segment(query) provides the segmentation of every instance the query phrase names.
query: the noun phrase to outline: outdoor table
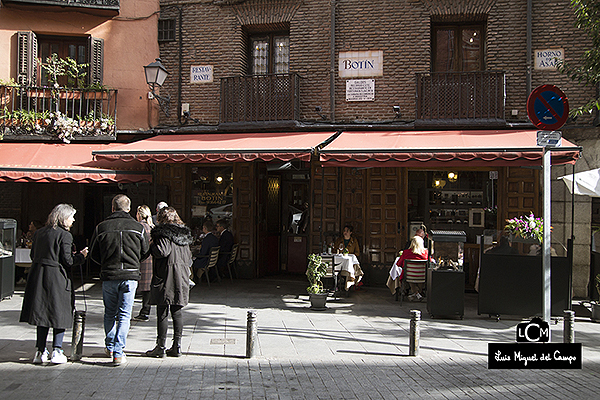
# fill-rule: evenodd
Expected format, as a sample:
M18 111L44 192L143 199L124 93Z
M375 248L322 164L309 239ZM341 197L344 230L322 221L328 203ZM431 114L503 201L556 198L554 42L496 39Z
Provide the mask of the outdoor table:
M334 260L335 270L342 276L346 276L346 285L345 290L348 291L351 286L357 284L362 279L363 273L360 264L356 255L352 254L336 254L333 256Z

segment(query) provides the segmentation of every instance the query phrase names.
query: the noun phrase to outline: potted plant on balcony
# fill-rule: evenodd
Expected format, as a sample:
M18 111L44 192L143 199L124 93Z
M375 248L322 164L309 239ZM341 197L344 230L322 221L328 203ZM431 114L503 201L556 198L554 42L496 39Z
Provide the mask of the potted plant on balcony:
M308 257L308 264L306 274L310 284L307 288L311 303L311 308L317 310L322 310L326 308L327 293L323 288L323 284L321 280L326 273L328 264L323 261L321 256L317 254L310 254Z

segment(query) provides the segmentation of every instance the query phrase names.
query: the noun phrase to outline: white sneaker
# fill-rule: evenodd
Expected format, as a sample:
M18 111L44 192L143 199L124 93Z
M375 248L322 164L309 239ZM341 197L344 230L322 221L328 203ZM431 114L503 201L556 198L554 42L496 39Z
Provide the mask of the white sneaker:
M36 353L33 360L33 364L38 364L47 363L49 360L49 353L47 349L44 349L44 352L36 351Z
M50 360L52 364L63 364L67 362L68 361L66 356L61 348L54 348L52 354L51 360Z
M416 298L418 301L422 301L424 298L424 296L423 296L419 293L416 294Z

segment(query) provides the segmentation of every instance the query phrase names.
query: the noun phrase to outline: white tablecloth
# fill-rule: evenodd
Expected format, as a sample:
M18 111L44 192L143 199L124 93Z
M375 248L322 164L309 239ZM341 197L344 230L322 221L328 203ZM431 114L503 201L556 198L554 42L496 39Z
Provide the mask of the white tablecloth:
M361 269L360 264L356 255L352 254L343 255L341 254L336 254L333 258L335 271L341 275L346 277L346 291L353 285L357 283L362 279L363 273Z
M30 255L31 250L26 248L16 248L15 255L15 263L24 264L31 264L32 262Z

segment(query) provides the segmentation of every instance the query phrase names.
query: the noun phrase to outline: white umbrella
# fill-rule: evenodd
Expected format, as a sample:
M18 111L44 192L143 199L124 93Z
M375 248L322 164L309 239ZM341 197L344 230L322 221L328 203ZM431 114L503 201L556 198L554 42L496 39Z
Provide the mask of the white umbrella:
M559 177L558 179L562 179L569 189L571 193L579 195L585 195L593 197L600 197L600 168L597 169L580 172Z

